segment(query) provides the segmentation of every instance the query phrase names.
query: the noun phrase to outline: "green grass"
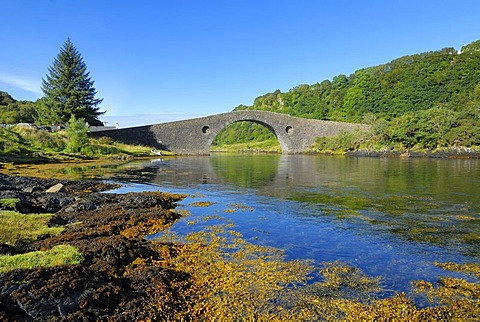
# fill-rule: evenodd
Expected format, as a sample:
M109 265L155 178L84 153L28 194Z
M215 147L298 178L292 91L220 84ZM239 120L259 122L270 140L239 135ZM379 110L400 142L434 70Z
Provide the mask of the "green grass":
M151 148L149 147L138 145L131 145L115 141L106 137L102 137L97 139L90 138L90 143L89 148L87 152L94 156L112 155L116 155L120 154L134 156L142 156L151 155Z
M7 154L17 154L26 151L25 142L19 134L9 129L1 128L0 126L0 152Z
M62 227L48 227L48 224L53 215L51 214L23 214L13 211L0 211L0 243L4 243L16 247L18 247L25 243L29 243L43 236L54 236L59 234L65 229ZM47 251L38 251L14 255L0 255L0 274L16 269L30 269L34 268L76 264L80 263L83 259L82 255L75 247L67 245L59 245Z
M13 211L0 211L0 242L13 246L17 246L22 243L26 243L31 242L37 239L41 236L54 236L59 234L63 231L64 227L48 227L48 223L53 215L51 214L23 214Z
M15 255L0 255L0 274L16 269L26 269L41 268L65 265L75 265L80 263L83 259L82 255L75 247L68 245L58 245L47 251L38 251Z
M256 141L247 142L230 144L225 144L215 145L211 147L210 151L223 152L270 152L281 153L281 148L277 138L270 139L256 142Z
M5 199L0 199L0 206L1 206L5 209L11 210L15 210L17 205L20 201L19 199L15 198L7 198Z
M123 156L134 157L147 156L151 155L151 147L125 144L108 138L87 138L88 143L81 147L77 152L73 153L68 149L69 141L68 133L65 131L59 131L51 133L31 127L21 126L14 126L7 128L0 128L0 161L7 162L26 163L44 160L64 160L88 158L102 159ZM168 153L163 154L168 156Z

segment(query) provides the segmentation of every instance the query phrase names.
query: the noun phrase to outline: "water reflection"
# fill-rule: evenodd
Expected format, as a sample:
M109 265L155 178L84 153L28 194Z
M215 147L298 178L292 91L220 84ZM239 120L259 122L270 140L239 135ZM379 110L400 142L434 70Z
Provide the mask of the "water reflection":
M162 187L188 187L200 190L207 189L227 190L239 192L248 191L257 195L299 202L298 209L292 210L294 216L319 219L327 217L349 223L352 228L370 234L390 234L413 242L434 244L464 255L478 257L480 248L480 195L477 190L480 185L480 160L406 159L355 158L343 157L324 157L304 155L230 155L217 154L210 156L205 156L163 159L142 162L120 172L117 178L127 177L129 181L150 182ZM252 202L239 196L240 201L245 203ZM306 208L302 205L311 205Z
M435 281L437 275L445 272L433 266L433 261L478 262L480 255L480 195L477 190L480 183L480 160L385 159L371 158L327 157L303 155L231 155L215 154L210 156L167 158L129 163L117 166L111 179L127 183L121 191L161 190L192 195L184 201L183 206L191 211L193 217L201 218L218 215L230 219L247 240L284 249L288 258L309 258L318 262L340 260L362 269L369 275L383 277L387 290L408 291L411 280L420 279ZM178 233L190 232L192 228L188 223L195 218L185 218L173 226ZM191 207L190 203L199 202L212 202L210 207Z
M289 258L313 259L318 262L340 260L362 269L369 275L383 277L387 288L398 291L408 291L411 280L420 279L435 281L437 275L445 272L433 266L433 261L479 262L480 253L480 160L400 159L329 157L305 155L233 155L215 154L210 156L180 157L138 161L111 165L91 164L84 168L74 164L73 171L56 165L43 170L47 174L51 171L84 177L105 178L126 184L119 192L157 190L188 194L194 196L185 200L183 206L200 218L217 215L231 219L247 240L283 249ZM175 229L184 233L192 229L188 223L191 219L187 218L175 224ZM212 206L191 208L189 204L197 201L212 202Z
M301 155L214 155L168 159L160 159L141 162L124 171L143 180L147 176L151 182L161 185L192 186L200 184L219 184L245 188L255 188L260 193L278 197L287 197L300 190L320 191L333 189L352 190L358 194L389 195L416 195L439 200L450 200L478 205L480 194L476 193L480 182L480 160L390 159L369 158L325 157ZM138 173L139 168L144 172Z

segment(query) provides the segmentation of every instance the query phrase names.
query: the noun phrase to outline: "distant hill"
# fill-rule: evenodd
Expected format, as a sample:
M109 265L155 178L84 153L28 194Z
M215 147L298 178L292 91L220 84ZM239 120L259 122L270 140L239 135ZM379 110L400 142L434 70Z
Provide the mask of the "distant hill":
M0 124L28 123L34 123L35 107L35 103L28 101L18 101L14 99L11 95L4 91L0 91Z
M445 105L454 110L461 110L467 102L472 101L475 87L480 85L480 39L467 45L458 51L453 48L445 48L441 50L401 57L383 65L361 69L348 76L338 75L331 80L324 80L318 83L311 85L302 84L285 93L277 91L257 97L252 106L239 106L235 109L253 109L273 111L308 118L342 121L361 122L364 115L370 113L389 119L412 111L425 110L436 106Z
M327 120L354 122L369 122L380 119L393 123L400 122L397 118L410 116L428 118L428 113L435 115L438 111L430 109L438 109L452 117L450 127L457 128L450 136L460 135L464 128L478 125L475 114L480 121L480 39L457 50L453 48L445 48L440 50L405 56L384 64L358 70L348 76L341 74L330 80L326 80L310 85L302 84L284 93L279 90L257 97L252 106L240 105L235 110L253 109L284 113L299 117ZM233 135L227 133L237 128L244 132L247 125L239 124L219 135L215 143L220 144ZM255 131L263 138L265 130L255 127ZM463 145L480 144L474 137L468 144L462 141ZM465 134L469 136L477 136L476 132ZM238 140L246 140L246 138L236 136ZM419 143L414 140L409 145Z

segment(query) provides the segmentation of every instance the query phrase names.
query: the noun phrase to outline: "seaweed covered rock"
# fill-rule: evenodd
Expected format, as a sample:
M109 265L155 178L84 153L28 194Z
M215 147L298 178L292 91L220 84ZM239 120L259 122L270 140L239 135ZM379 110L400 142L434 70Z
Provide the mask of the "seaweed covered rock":
M0 176L0 183L5 189L0 192L0 197L18 198L19 209L26 212L55 212L48 225L63 225L65 229L62 234L52 237L42 238L25 246L29 250L47 250L62 244L72 245L80 251L84 259L80 265L30 269L19 269L0 275L0 320L13 321L89 321L104 320L127 321L158 318L158 313L151 301L163 292L173 292L169 284L174 280L187 277L161 266L162 257L155 242L144 240L145 235L160 231L180 217L174 210L175 204L184 196L154 192L120 194L91 192L87 191L100 191L112 186L94 182L61 182L67 192L26 192L24 188L36 186L46 189L59 181ZM11 254L11 247L0 243L0 254Z

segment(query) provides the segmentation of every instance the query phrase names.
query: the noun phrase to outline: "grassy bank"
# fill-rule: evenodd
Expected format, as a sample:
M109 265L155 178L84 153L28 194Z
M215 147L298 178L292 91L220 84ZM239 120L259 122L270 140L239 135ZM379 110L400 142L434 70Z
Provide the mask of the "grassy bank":
M0 274L16 269L29 269L43 267L49 267L63 265L70 265L79 264L82 260L82 256L76 248L68 245L59 245L49 250L44 251L24 252L23 247L40 238L59 235L65 228L61 227L48 225L54 215L50 214L22 214L15 211L2 210L0 213L0 244L7 245L11 251L19 254L13 254L0 255ZM8 204L14 205L11 200L1 199L0 201L4 206Z
M281 148L279 143L276 138L270 138L270 139L259 141L254 141L237 143L229 144L222 144L212 145L210 151L215 152L252 152L275 153L281 153Z
M29 126L16 126L5 128L0 128L0 162L7 163L38 163L52 161L85 160L86 159L127 159L127 158L148 156L152 155L150 147L135 145L130 145L114 141L108 138L102 138L96 139L85 136L80 146L72 148L72 142L78 138L73 138L65 130L54 132L43 131Z
M471 146L467 147L461 146L443 146L430 149L420 144L412 146L407 146L398 142L378 140L374 132L341 132L338 136L330 137L317 137L312 147L312 152L324 154L330 154L337 155L348 154L360 156L379 156L402 157L436 157L440 158L457 157L469 157L476 158L480 157L480 146Z
M43 268L66 265L76 265L81 263L83 259L82 254L75 247L68 245L58 245L49 250L43 251L37 251L14 255L0 255L0 274L8 272L17 269L26 269Z

